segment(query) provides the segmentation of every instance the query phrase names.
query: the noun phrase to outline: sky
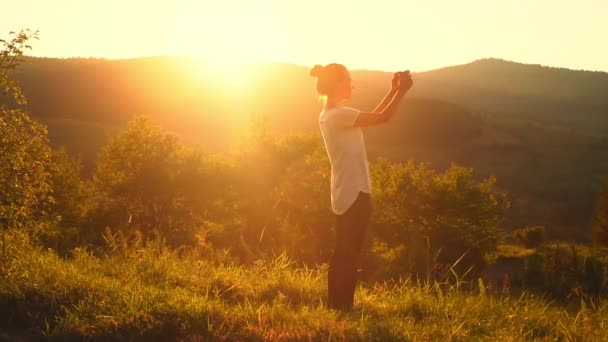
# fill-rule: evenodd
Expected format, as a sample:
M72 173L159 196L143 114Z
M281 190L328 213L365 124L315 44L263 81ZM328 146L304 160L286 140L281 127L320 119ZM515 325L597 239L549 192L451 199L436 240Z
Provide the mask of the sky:
M608 0L500 0L428 0L424 1L394 0L304 0L179 0L167 1L145 0L21 0L4 2L0 7L0 38L8 38L8 32L25 28L38 30L40 39L34 42L30 55L52 57L99 57L112 59L162 55L183 55L201 57L213 62L230 66L261 61L287 62L302 65L341 63L352 69L395 70L408 69L418 71L471 62L477 59L492 57L525 63L608 72Z

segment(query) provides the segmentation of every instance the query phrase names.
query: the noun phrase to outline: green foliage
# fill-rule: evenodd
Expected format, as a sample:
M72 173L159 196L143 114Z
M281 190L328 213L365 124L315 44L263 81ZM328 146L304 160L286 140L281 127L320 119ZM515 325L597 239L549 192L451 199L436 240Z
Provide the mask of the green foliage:
M34 121L23 110L0 107L0 216L2 228L15 228L32 227L37 220L46 217L49 213L47 209L53 205L52 191L53 189L51 167L53 155L52 151L48 145L47 133L44 126Z
M592 231L592 242L596 245L601 246L608 247L608 186L601 192L596 204L594 214L592 220L591 233Z
M83 204L89 197L89 190L81 179L81 164L79 159L68 156L64 149L52 151L51 157L45 166L49 172L50 178L52 201L47 202L40 210L47 212L52 224L45 225L44 229L38 230L39 238L43 241L45 245L51 246L57 250L62 251L68 251L84 241L78 241L78 236L79 228L82 224Z
M333 247L327 236L333 232L334 219L329 207L329 162L319 134L297 135L278 137L268 133L256 132L236 156L237 167L234 187L237 191L238 208L236 213L243 223L242 239L255 256L270 256L286 252L292 257L302 261L314 263L327 260Z
M129 223L137 224L143 231L150 232L156 228L163 228L169 218L166 214L172 207L173 199L176 195L172 180L179 167L179 160L181 148L176 137L167 133L147 119L140 118L133 121L123 133L117 136L100 152L94 177L94 185L101 198L101 202L109 202L111 207L120 206L120 217L118 223L122 228Z
M80 224L82 202L87 198L86 190L81 180L80 173L82 167L79 159L68 156L64 149L53 151L52 160L51 177L53 188L53 194L54 204L50 211L59 215L61 224L65 227L76 227Z
M227 248L243 262L250 262L258 258L288 252L296 259L309 262L321 262L327 259L333 246L326 234L331 231L334 220L329 208L329 163L318 135L293 135L280 138L257 128L239 151L233 155L213 155L194 148L187 148L175 137L147 118L137 118L102 149L92 181L92 197L87 201L84 228L80 237L90 242L101 244L101 234L106 227L127 232L141 231L148 238L158 232L173 246L188 245L208 245L218 249Z
M86 210L87 232L98 239L106 226L130 231L139 230L147 236L153 235L155 230L169 238L172 245L192 244L199 229L210 216L221 217L225 210L230 210L231 189L225 184L231 168L230 163L219 157L205 156L199 151L186 148L175 135L170 134L148 119L141 117L132 121L126 130L118 135L101 150L92 183L93 193Z
M357 288L355 309L344 314L325 308L326 268L297 269L289 258L282 256L246 267L235 265L220 255L204 255L192 248L174 252L157 239L111 240L114 251L98 258L84 248L75 249L70 259L62 259L49 250L38 247L24 234L13 230L7 237L9 242L8 257L0 262L0 328L10 332L3 334L11 338L74 340L226 340L231 341L340 340L482 340L486 341L531 340L607 340L606 330L596 328L608 324L608 305L603 301L572 301L569 308L526 293L515 297L505 296L480 281L450 286L438 283L417 283L407 279ZM16 330L28 333L12 336Z
M511 232L511 236L520 244L528 248L535 248L541 245L544 241L545 228L542 226L533 226L529 227L525 227L514 230Z
M488 261L493 264L484 275L490 281L506 282L514 288L523 289L542 293L560 302L566 302L572 300L595 298L603 298L608 292L608 249L601 247L594 247L583 245L551 243L544 243L536 247L528 249L517 245L500 245L496 252L489 256Z
M56 241L61 241L70 236L69 229L73 230L78 223L81 215L79 209L80 203L84 198L81 187L79 161L70 158L64 151L52 151L49 145L47 130L45 126L33 120L28 113L20 109L11 109L5 105L0 106L0 228L29 228L39 236ZM6 40L0 39L0 45L4 47L0 51L0 92L10 97L18 104L26 104L26 99L16 82L10 78L11 74L22 61L23 49L31 49L27 42L32 39L37 39L37 32L22 29L19 33L11 32L12 39Z
M582 245L552 243L539 246L534 254L525 256L524 285L528 288L536 288L545 291L553 297L563 301L569 298L584 298L608 294L608 257L607 249L595 249Z
M24 50L31 50L31 46L27 42L32 39L38 39L38 31L33 31L26 29L18 32L10 31L8 40L0 39L0 95L6 95L20 105L27 104L27 99L23 94L20 87L16 81L8 76L23 62L22 58Z
M28 229L32 233L37 235L56 248L74 246L74 236L81 219L81 204L86 196L81 185L79 161L71 159L62 151L53 151L49 146L46 129L43 125L32 120L27 113L19 109L9 109L3 106L0 110L0 210L0 230L11 229Z
M86 201L85 220L80 238L98 245L102 242L101 235L106 228L127 233L139 231L149 238L157 232L173 246L196 245L228 250L243 263L286 253L295 260L309 264L325 263L333 252L334 217L329 208L329 162L319 134L276 136L264 125L253 128L250 136L235 154L211 155L198 149L188 149L175 137L147 118L136 118L101 151L92 183L92 196ZM495 248L498 235L498 225L508 204L505 195L494 191L492 177L480 183L472 177L472 170L455 165L441 174L422 166L396 164L381 160L373 166L374 195L377 211L372 227L375 236L369 262L378 264L389 260L386 274L393 276L422 271L410 264L432 263L450 264L466 253L459 267L465 267L482 262L481 255ZM415 255L414 250L418 245L414 237L428 236L433 248L424 255Z
M453 165L443 173L436 172L423 165L415 165L412 161L405 164L396 164L380 159L372 168L372 178L374 193L374 217L378 241L388 249L395 248L402 249L401 257L395 258L394 262L404 265L426 261L426 266L412 265L411 269L418 273L429 272L430 257L442 264L451 264L466 253L468 258L472 257L462 266L481 263L480 255L495 249L499 238L499 225L509 204L506 194L493 191L495 179L489 178L481 182L475 180L471 169ZM403 251L402 244L407 248Z

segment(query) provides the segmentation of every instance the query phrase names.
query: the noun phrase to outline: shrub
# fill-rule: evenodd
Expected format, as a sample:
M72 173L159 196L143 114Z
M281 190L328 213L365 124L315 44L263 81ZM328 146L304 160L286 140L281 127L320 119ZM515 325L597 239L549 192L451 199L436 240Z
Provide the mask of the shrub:
M52 176L51 172L52 158L52 151L48 144L47 132L45 127L31 119L27 113L18 109L10 109L6 107L0 107L0 161L0 225L4 228L13 228L34 227L37 220L48 217L48 211L44 210L52 205Z
M432 257L435 264L451 265L464 255L464 262L458 263L464 272L473 264L478 272L483 265L483 255L496 249L500 234L498 224L502 221L504 212L509 206L506 194L493 190L495 179L491 178L481 181L474 180L472 169L453 165L443 173L430 170L425 164L415 165L412 161L406 164L392 163L381 159L372 166L372 178L374 193L374 229L377 233L376 239L385 244L389 248L398 248L402 245L406 246L407 253L399 253L404 257L395 259L395 263L412 264L411 253L418 255L426 255L422 261L420 257L411 270L418 273L420 269L430 269L419 264L430 264ZM428 251L415 251L427 247Z
M543 226L531 226L517 229L512 231L511 234L514 240L518 243L528 248L535 248L539 246L543 243L544 239L545 229Z

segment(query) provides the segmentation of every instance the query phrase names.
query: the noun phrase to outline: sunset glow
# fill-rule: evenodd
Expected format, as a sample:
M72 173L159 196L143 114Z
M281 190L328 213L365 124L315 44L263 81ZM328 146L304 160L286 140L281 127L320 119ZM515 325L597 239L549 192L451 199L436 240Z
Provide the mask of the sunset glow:
M126 58L157 55L178 55L202 57L215 64L236 65L260 61L276 61L307 65L341 62L352 68L387 70L403 69L424 70L469 62L480 58L493 57L522 62L579 69L608 71L608 44L598 44L608 36L608 23L604 18L608 10L608 2L601 0L585 0L576 2L534 1L485 1L479 0L422 2L390 0L366 2L312 0L308 1L248 0L198 1L192 0L158 1L130 0L85 1L61 0L51 2L39 0L25 0L5 3L0 14L0 34L27 27L40 30L40 41L35 42L33 52L35 56Z
M189 0L180 5L172 17L167 42L168 48L181 54L201 57L218 66L241 66L247 63L269 60L284 60L290 57L286 55L290 39L288 32L284 30L284 24L279 14L269 3L247 2L231 0L218 2L210 6L204 2Z

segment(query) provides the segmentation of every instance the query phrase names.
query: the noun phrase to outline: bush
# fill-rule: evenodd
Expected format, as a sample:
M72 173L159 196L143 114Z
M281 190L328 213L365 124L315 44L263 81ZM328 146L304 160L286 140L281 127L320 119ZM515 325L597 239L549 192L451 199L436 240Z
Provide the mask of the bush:
M45 126L31 119L27 113L21 110L2 107L0 111L0 180L0 229L26 229L42 238L50 246L65 250L75 246L77 242L75 238L77 230L81 223L81 207L86 195L82 186L79 173L80 165L78 160L69 158L63 151L54 151L50 148Z
M254 254L253 258L263 256L269 257L285 252L296 260L313 264L327 261L333 249L332 241L334 218L330 210L329 177L329 162L319 134L294 135L281 137L258 133L236 156L236 166L235 185L238 208L233 214L243 223L242 230L243 241Z
M426 272L438 265L451 265L464 255L463 261L458 264L461 275L472 265L479 272L483 266L483 255L496 249L500 234L498 224L502 221L504 211L510 206L505 193L496 192L493 188L496 179L490 178L480 182L474 179L472 169L452 165L449 169L442 173L431 170L423 164L416 165L412 162L405 164L392 163L381 159L372 166L372 178L374 193L374 229L377 233L376 239L389 249L394 248L401 249L400 257L394 260L395 264L411 264L410 271L415 273Z
M211 217L220 217L232 209L227 201L230 197L231 188L226 181L229 177L231 167L230 163L221 158L205 155L197 150L186 148L177 137L169 133L147 118L141 117L133 120L128 127L103 148L100 154L91 185L92 195L86 208L85 228L83 232L91 242L101 243L101 234L106 227L124 230L128 232L140 231L147 237L153 236L157 230L172 246L191 245L195 242L200 227Z
M47 132L45 127L31 119L27 113L18 109L12 109L2 106L0 110L0 224L4 229L11 228L36 227L39 220L49 218L47 209L53 205L52 190L52 175L51 171L52 159L52 151L48 143Z
M126 233L140 230L146 238L158 231L171 246L209 244L218 249L227 249L243 263L286 253L295 260L311 264L326 262L333 252L334 218L330 208L330 165L319 134L277 137L262 129L255 130L245 146L232 155L212 156L195 149L188 149L176 138L148 119L138 118L102 149L92 184L93 194L87 207L85 231L91 235L88 240L101 245L101 234L107 226ZM435 172L422 165L396 164L381 160L372 165L375 214L371 229L375 245L368 266L381 261L375 257L391 259L390 268L394 277L404 273L403 265L409 265L409 271L429 272L428 264L451 264L464 255L459 267L463 272L472 264L478 269L483 268L483 254L495 248L499 234L498 225L508 204L504 194L493 191L494 178L479 182L473 178L471 169L454 166L442 173ZM415 252L420 245L415 238L430 242L432 250Z
M516 242L528 248L536 248L542 244L544 240L545 228L542 226L531 226L517 229L512 231L511 235Z
M558 244L545 244L537 248L535 253L526 257L525 277L526 285L531 289L541 290L563 301L573 298L604 295L608 292L608 282L605 271L608 267L608 250L589 248L588 246L569 244L562 245Z

